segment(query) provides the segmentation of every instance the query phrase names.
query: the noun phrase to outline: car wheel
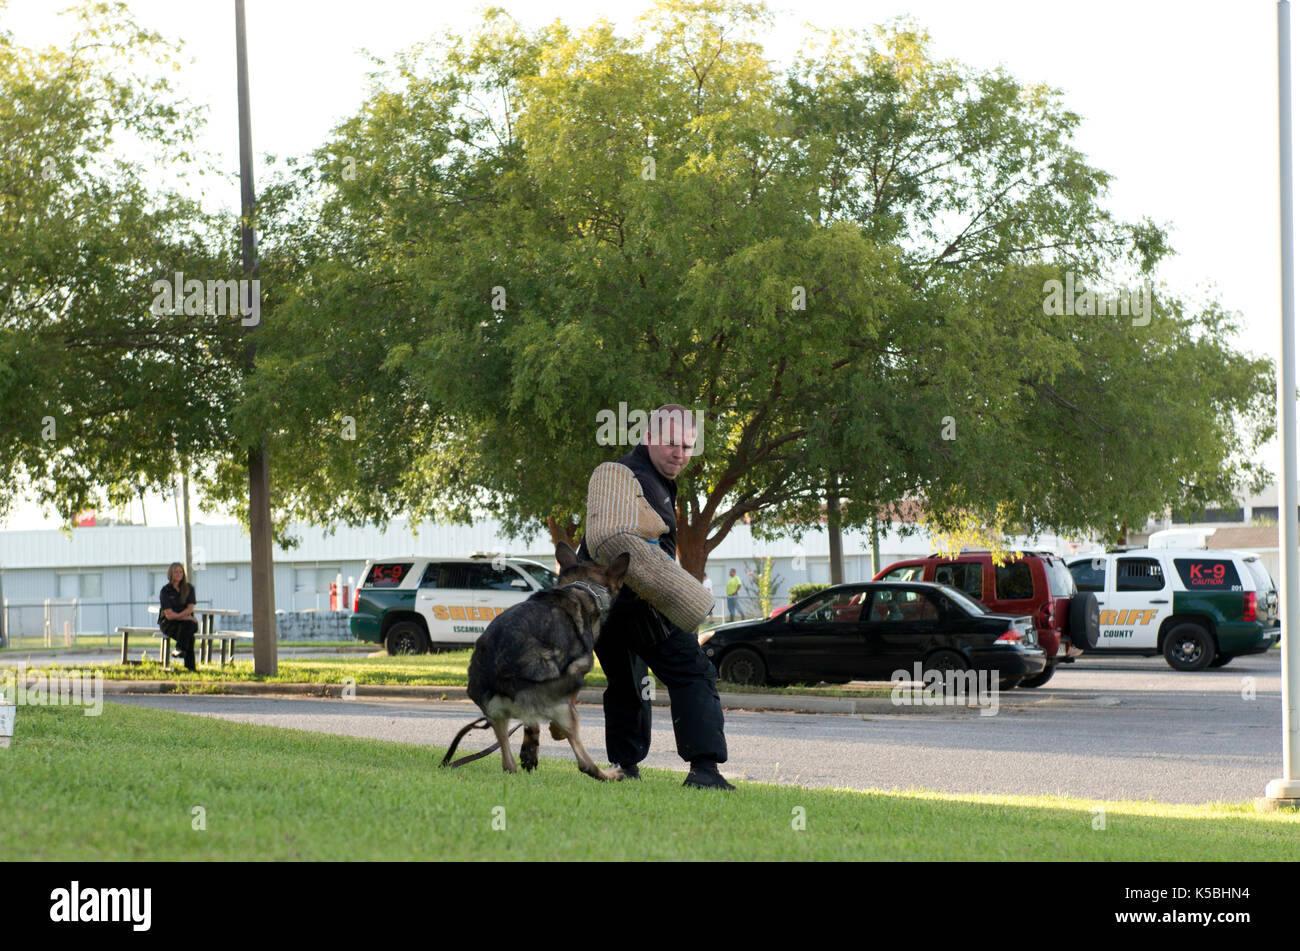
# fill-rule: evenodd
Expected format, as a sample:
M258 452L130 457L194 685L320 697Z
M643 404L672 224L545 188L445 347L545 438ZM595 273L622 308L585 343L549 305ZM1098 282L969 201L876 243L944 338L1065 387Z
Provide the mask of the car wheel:
M1167 633L1164 643L1164 657L1171 667L1180 671L1193 671L1205 669L1212 663L1216 655L1215 645L1209 632L1199 624L1187 623L1178 625Z
M754 651L742 647L726 654L719 667L719 679L744 686L762 686L766 681L766 669L762 658Z
M923 679L930 680L929 676L932 671L937 675L941 683L946 682L945 673L949 671L963 672L970 669L970 665L966 658L958 652L950 650L938 650L928 656L925 660L923 666Z
M1208 666L1212 668L1222 667L1230 663L1235 655L1217 654Z
M1005 691L1013 689L1018 686L1022 686L1023 682L1022 678L1018 676L1014 676L999 679L999 691Z
M1053 676L1056 664L1049 664L1042 672L1024 680L1019 684L1023 688L1037 688L1047 683Z
M1094 592L1079 592L1071 599L1067 615L1067 632L1074 646L1085 651L1096 647L1099 637L1099 607Z
M403 621L395 624L388 631L386 637L386 644L388 652L391 656L425 653L429 648L423 631L418 624L410 621Z

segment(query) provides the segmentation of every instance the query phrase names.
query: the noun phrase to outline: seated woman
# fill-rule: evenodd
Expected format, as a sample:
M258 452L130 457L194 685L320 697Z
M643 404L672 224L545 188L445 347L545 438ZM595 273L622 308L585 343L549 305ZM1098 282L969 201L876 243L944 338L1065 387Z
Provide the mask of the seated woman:
M187 582L184 567L179 563L172 563L168 570L169 583L162 588L160 594L160 626L164 634L172 638L183 654L186 668L190 671L196 671L194 643L198 625L194 619L195 599L195 588Z

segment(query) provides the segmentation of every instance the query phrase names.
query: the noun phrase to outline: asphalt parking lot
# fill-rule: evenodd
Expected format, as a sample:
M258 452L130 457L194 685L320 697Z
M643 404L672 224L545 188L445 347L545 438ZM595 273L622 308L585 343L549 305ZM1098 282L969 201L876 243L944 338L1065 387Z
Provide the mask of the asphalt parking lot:
M957 793L1059 794L1100 799L1143 799L1187 803L1246 800L1263 794L1265 783L1281 774L1281 708L1280 653L1237 659L1224 668L1196 673L1176 673L1159 658L1099 658L1064 667L1043 689L1011 692L993 717L967 711L923 715L821 715L728 711L727 728L730 756L723 772L734 778L810 786L867 789L931 789ZM111 700L253 723L431 745L446 745L460 726L479 715L472 703L405 700L165 696L116 696ZM685 771L685 764L675 755L669 711L656 707L652 752L645 765ZM580 706L584 743L598 760L603 753L603 717L599 705ZM568 745L552 741L543 730L542 754L573 761ZM498 760L490 757L465 768L498 769ZM476 731L468 741L475 750L488 742Z

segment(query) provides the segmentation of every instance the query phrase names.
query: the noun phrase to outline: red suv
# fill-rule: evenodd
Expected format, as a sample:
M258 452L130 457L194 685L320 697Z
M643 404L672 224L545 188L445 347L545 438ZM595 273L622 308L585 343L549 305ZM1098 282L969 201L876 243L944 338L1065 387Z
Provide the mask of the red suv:
M1095 643L1099 612L1095 596L1087 592L1079 593L1073 578L1062 559L1052 552L1018 552L1000 565L995 565L990 551L964 551L956 555L938 555L896 562L881 570L872 580L933 582L953 586L998 614L1027 615L1034 619L1039 644L1047 654L1049 663L1043 673L1022 682L1022 687L1039 687L1050 679L1057 664L1071 662L1082 653L1080 646ZM1093 630L1091 639L1086 635L1089 624ZM1079 636L1071 638L1071 631L1079 632Z

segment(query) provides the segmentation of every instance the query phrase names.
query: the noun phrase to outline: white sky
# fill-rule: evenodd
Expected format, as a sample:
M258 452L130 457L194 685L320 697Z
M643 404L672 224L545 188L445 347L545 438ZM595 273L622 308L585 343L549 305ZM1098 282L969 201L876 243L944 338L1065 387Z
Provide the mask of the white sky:
M1003 65L1021 81L1042 81L1064 90L1067 106L1085 117L1075 142L1093 164L1115 175L1108 205L1122 219L1150 218L1169 227L1176 256L1160 273L1172 291L1196 300L1212 287L1227 308L1243 312L1242 350L1277 355L1278 346L1279 274L1276 55L1276 6L1268 0L1192 2L1094 0L1087 4L1046 3L1041 0L903 0L836 4L827 0L802 0L796 5L773 2L778 24L766 40L769 57L783 63L805 33L803 26L864 28L901 14L914 16L933 37L935 54L986 68ZM446 28L466 32L479 18L478 6L380 0L247 0L253 144L256 154L301 155L323 142L334 124L356 111L364 97L369 66L360 49L384 56ZM183 42L185 69L175 77L181 93L210 109L202 142L229 170L237 170L233 0L130 0L129 6L139 23ZM528 28L557 19L582 27L605 15L625 31L652 3L641 0L613 4L588 0L496 0ZM24 47L64 42L71 33L71 19L55 15L66 4L44 0L11 0L0 23ZM5 529L57 527L29 504L8 518ZM156 498L149 503L149 524L175 524L172 501Z

